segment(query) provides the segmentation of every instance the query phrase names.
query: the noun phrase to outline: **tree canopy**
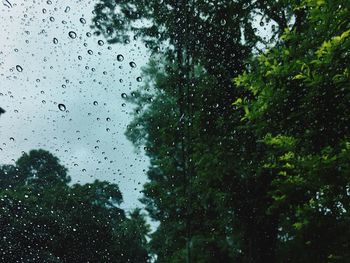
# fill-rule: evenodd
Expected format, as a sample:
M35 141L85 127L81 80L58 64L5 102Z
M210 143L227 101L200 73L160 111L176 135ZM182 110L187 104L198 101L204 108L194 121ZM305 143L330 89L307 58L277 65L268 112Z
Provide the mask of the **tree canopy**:
M150 229L142 212L137 209L129 214L119 207L123 200L118 185L97 180L93 183L69 185L69 178L67 169L61 165L58 158L44 150L33 150L24 154L16 161L15 165L4 165L0 167L0 202L2 208L0 212L0 230L2 238L0 242L0 257L2 262L142 262L147 262L149 258L147 250L146 238Z
M349 241L347 232L349 199L349 52L349 3L345 1L310 0L302 1L120 1L102 0L96 5L94 25L97 34L102 34L111 42L128 42L129 36L140 37L151 50L153 55L148 67L144 69L144 85L127 100L135 105L135 115L125 134L138 147L143 147L151 162L148 172L149 182L145 184L143 201L153 219L161 223L151 237L150 247L159 262L345 262L349 257ZM270 34L262 35L257 32L259 28L272 27Z

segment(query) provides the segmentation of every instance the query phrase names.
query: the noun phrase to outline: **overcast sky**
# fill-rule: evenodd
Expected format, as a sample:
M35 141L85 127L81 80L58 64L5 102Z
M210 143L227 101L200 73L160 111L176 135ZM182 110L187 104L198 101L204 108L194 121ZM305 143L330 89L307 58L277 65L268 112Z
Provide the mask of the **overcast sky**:
M74 182L86 183L96 179L114 182L119 185L124 197L124 208L132 208L141 204L136 200L141 196L139 192L146 180L145 170L148 165L148 159L142 154L136 154L133 146L124 135L126 125L133 119L130 114L132 106L123 101L121 93L129 93L143 83L136 82L136 77L141 76L141 68L148 60L148 53L142 42L134 41L127 45L115 44L109 46L102 37L87 36L88 32L93 33L90 28L93 8L96 1L89 1L20 0L2 0L3 4L0 8L0 105L7 112L0 117L0 163L5 164L12 163L19 158L22 152L40 148L48 150L58 157L67 168ZM122 54L125 59L121 62L117 61L117 54ZM136 63L136 69L129 66L132 61ZM59 109L58 104L65 105Z

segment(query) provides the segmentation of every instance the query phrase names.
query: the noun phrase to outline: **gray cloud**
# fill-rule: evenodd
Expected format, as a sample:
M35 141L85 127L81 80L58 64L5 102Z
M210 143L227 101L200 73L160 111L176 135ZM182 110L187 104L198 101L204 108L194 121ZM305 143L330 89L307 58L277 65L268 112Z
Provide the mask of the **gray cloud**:
M89 27L94 2L78 1L73 2L51 1L27 1L25 2L11 2L12 8L4 6L0 8L1 45L0 50L0 105L7 111L0 119L0 150L1 163L11 163L19 157L22 151L26 152L31 149L42 148L53 152L68 168L74 182L90 182L96 179L118 183L124 195L124 207L141 206L137 199L141 196L139 192L146 179L145 170L148 164L148 160L143 153L136 154L132 145L124 136L125 127L131 120L131 105L123 106L122 93L129 93L140 84L135 79L141 75L141 67L145 65L149 56L145 47L140 41L132 41L127 45L108 45L104 39L94 36L88 37L87 32L92 33ZM69 35L69 31L74 31L77 36L74 40ZM121 63L116 58L119 53L125 57ZM137 68L131 68L128 63L133 61L137 64ZM65 112L59 109L58 104L65 104ZM80 22L81 17L87 20L86 25ZM17 64L23 69L20 73L16 68ZM105 44L99 45L98 40L103 40ZM94 105L94 101L98 101L98 105Z

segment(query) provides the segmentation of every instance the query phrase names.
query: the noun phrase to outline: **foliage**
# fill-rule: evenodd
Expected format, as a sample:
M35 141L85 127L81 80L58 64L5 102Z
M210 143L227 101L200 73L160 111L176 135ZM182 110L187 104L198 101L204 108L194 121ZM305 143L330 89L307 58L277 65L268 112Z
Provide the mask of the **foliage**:
M1 261L6 262L136 262L148 262L148 254L145 239L149 232L149 228L140 210L133 211L128 218L119 206L122 201L122 195L117 185L97 180L93 183L82 185L68 185L69 179L66 168L60 164L58 158L43 150L33 150L28 154L24 153L17 161L15 165L3 165L0 170L0 178L1 182L0 199L1 206L0 219L1 230L0 253Z
M286 30L281 39L281 43L256 59L251 70L235 79L236 84L244 87L251 96L238 98L234 104L240 107L244 113L242 121L254 126L257 136L262 138L268 150L265 155L264 168L273 174L269 194L274 199L267 211L278 215L280 222L280 260L287 258L289 262L304 262L308 261L325 262L346 262L349 257L348 251L349 243L347 230L343 227L349 223L348 207L349 203L349 172L348 168L349 160L348 142L349 138L349 57L348 51L350 43L349 32L350 24L348 3L343 1L317 1L309 0L295 5L295 9L302 9L307 14L304 26L298 30Z

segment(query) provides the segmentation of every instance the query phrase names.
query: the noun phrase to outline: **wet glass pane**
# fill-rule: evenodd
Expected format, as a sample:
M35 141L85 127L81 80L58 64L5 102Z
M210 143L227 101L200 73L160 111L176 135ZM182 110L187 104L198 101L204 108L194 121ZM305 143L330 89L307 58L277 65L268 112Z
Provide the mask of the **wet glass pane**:
M176 263L232 262L253 263L350 262L350 129L350 3L342 0L271 1L267 0L102 0L80 1L26 0L21 2L2 0L0 11L0 177L0 262L140 262Z

